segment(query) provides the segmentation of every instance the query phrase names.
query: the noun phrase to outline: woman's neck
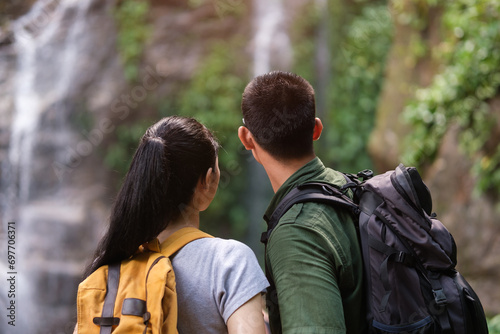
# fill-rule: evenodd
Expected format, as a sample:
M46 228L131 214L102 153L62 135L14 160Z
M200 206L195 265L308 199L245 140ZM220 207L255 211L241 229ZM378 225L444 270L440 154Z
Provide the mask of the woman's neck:
M190 227L199 228L199 211L191 212L183 211L178 219L171 221L165 229L158 235L158 239L160 243L161 243L174 233L179 230L186 227Z

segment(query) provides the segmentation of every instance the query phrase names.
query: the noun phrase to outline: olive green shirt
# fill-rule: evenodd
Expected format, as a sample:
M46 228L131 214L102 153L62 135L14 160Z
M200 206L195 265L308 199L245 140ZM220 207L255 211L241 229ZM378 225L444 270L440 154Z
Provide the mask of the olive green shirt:
M317 333L363 333L364 329L363 281L361 252L355 227L348 211L336 209L329 205L312 202L296 204L285 213L271 234L267 244L266 257L269 273L276 286L276 293L267 293L267 303L272 333ZM272 199L265 216L270 217L275 208L283 197L297 185L307 182L323 182L339 185L347 183L342 174L324 166L319 158L315 158L297 171L280 187Z

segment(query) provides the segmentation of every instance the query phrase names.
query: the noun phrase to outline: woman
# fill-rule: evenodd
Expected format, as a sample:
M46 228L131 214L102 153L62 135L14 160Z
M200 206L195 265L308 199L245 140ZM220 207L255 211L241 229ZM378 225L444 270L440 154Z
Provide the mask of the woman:
M220 176L217 156L218 144L211 132L204 126L192 118L173 116L161 120L149 128L142 138L111 212L109 229L97 248L93 261L86 272L87 276L101 266L126 259L135 253L139 246L155 238L163 242L176 231L186 227L199 228L199 213L208 208L216 193ZM180 333L265 333L261 304L261 294L268 285L253 253L246 245L236 241L217 238L204 238L193 241L185 246L171 258L176 278L178 305L178 329Z

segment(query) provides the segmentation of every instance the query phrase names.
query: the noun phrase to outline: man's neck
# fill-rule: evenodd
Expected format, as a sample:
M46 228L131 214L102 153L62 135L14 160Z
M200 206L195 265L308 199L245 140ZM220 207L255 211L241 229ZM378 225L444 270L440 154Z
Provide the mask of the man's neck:
M306 164L315 158L314 154L299 159L277 160L270 156L267 154L263 157L261 157L261 163L266 171L275 194L279 188L285 183L287 179L291 176L298 170Z

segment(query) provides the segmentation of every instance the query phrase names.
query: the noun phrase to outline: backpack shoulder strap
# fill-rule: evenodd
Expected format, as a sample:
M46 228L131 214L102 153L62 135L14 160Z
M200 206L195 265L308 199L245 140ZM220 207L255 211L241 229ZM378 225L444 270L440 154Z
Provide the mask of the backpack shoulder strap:
M119 318L114 317L114 312L115 302L118 290L120 275L120 262L108 265L107 283L106 284L107 292L105 296L101 317L93 317L93 323L100 326L100 334L110 334L112 331L112 326L115 326L119 324L120 320Z
M175 253L188 243L197 239L204 238L212 238L213 236L193 227L187 227L179 230L174 233L161 243L160 248L161 253L168 257L169 257Z
M261 242L266 245L271 233L278 223L281 217L294 205L298 203L313 202L323 203L346 209L353 213L355 216L359 214L359 209L358 205L354 203L352 199L339 189L329 184L323 183L312 182L300 185L290 191L280 202L270 217L264 216L268 226L268 229L261 235Z

